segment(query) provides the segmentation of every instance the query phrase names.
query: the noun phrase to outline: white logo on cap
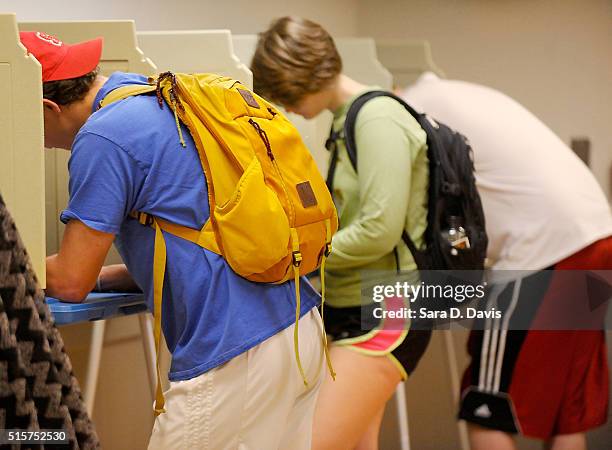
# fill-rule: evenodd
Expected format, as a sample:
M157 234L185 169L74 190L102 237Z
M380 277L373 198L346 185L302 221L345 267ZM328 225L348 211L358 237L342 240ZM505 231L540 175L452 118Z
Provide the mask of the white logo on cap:
M59 40L53 36L44 33L38 32L37 31L36 35L38 38L50 44L55 46L60 47L64 44Z

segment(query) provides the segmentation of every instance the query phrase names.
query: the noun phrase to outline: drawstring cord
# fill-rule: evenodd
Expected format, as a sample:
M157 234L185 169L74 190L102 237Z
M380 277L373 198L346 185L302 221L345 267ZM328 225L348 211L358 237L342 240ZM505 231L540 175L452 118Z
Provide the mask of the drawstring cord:
M296 230L292 227L291 232L294 278L296 301L296 317L294 331L294 345L296 361L305 386L309 386L301 361L299 353L299 322L301 310L301 305L299 283L300 283L299 272L299 267L302 260L302 256L299 250L299 238ZM335 382L336 376L329 353L327 337L324 324L325 283L325 263L332 250L331 239L331 223L329 219L325 220L326 227L326 245L322 256L320 269L321 283L321 306L322 332L322 342L327 365L329 369L331 377Z
M175 121L179 136L179 140L183 148L186 148L186 144L184 140L182 132L176 107L176 100L174 99L173 98L172 102Z
M329 256L332 250L331 239L331 224L329 219L325 220L326 228L326 244L323 256L322 257L320 269L321 287L321 316L323 328L322 332L323 338L323 344L327 365L329 369L331 377L335 382L336 374L332 365L331 358L329 353L327 337L324 324L325 285L325 265L327 257Z
M299 351L299 323L301 308L300 290L299 287L300 279L299 268L301 264L302 258L301 252L299 250L299 237L295 228L291 228L292 254L293 261L292 262L294 273L294 278L296 301L296 319L294 329L294 347L297 365L303 380L304 385L307 387L308 383L301 361Z

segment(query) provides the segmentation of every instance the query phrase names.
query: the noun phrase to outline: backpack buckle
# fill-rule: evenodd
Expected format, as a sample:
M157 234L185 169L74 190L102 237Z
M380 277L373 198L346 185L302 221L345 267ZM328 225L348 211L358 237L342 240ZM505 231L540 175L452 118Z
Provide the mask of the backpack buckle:
M140 212L138 212L137 217L138 220L140 224L147 226L152 226L154 222L154 220L152 216L146 213Z
M298 267L300 267L302 260L302 255L300 251L295 251L292 253L293 265L293 266Z
M324 145L325 147L328 151L333 152L337 149L337 141L343 139L342 132L343 131L333 131L333 127L330 131L330 135L329 136L326 140Z

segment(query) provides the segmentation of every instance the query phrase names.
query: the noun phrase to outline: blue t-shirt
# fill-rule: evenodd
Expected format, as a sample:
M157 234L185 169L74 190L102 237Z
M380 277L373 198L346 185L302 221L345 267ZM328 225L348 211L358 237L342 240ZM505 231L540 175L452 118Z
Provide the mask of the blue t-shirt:
M96 230L116 234L115 244L134 279L145 293L148 306L152 310L153 298L152 268L153 264L154 230L128 217L131 210L143 211L177 224L199 229L209 217L207 186L195 146L187 129L182 127L187 149L180 145L173 112L165 105L161 110L154 95L142 95L128 98L95 111L100 100L112 90L126 84L146 84L146 77L118 72L112 75L99 91L94 102L94 112L77 134L69 162L69 205L60 216L64 223L75 219ZM164 288L162 318L163 331L172 356L170 380L185 380L206 372L255 346L293 323L295 319L295 295L293 281L278 285L253 283L235 274L222 257L178 237L164 233L167 247L167 264ZM319 303L319 296L303 278L301 284L302 316Z

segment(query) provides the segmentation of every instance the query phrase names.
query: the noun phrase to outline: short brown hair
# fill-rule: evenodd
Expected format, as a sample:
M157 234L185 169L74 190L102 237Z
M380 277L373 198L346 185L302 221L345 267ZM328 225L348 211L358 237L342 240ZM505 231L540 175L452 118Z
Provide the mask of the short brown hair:
M60 105L67 105L76 101L82 100L90 89L99 73L99 66L96 69L80 77L70 79L53 81L43 83L43 98L50 100Z
M318 92L329 85L342 70L342 62L332 38L327 31L318 24L309 20L297 17L283 17L273 21L268 30L260 34L258 43L251 64L253 75L255 92L281 105L295 105L307 94Z

